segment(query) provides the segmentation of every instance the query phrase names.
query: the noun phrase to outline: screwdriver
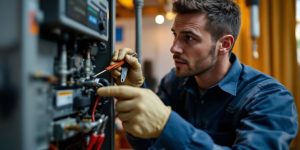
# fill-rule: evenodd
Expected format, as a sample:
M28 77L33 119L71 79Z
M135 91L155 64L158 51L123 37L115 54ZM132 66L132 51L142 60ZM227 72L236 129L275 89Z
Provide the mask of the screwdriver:
M106 72L106 71L110 71L119 67L123 65L125 62L126 61L122 60L114 64L110 65L107 67L102 71L94 75L93 78L95 78L100 75ZM136 53L133 54L131 56L135 57L133 56L136 56Z

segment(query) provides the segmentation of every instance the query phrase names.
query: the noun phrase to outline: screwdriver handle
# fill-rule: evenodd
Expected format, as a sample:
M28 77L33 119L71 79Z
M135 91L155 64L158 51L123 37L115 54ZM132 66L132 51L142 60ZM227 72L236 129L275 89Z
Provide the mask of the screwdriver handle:
M109 71L118 67L122 66L125 62L123 59L122 61L120 61L114 64L110 65L109 66L104 69L108 71Z

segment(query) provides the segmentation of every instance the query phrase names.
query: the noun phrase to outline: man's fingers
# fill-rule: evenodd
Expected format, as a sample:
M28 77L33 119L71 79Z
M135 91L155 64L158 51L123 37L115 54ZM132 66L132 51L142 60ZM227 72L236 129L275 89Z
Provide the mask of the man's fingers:
M134 123L136 122L132 120L131 121L127 121L123 122L123 126L126 131L127 132L133 135L133 136L140 137L141 137L141 135L143 132L138 124ZM133 119L135 119L134 117Z
M116 70L121 71L122 69L122 67L119 67L114 70Z
M135 53L132 49L128 48L122 48L124 49L120 49L119 53L118 60L119 61L124 59L126 55L131 55Z
M123 122L129 121L130 120L132 116L130 115L128 114L130 113L119 113L118 116L119 119Z
M124 48L120 50L119 55L117 60L119 61L123 60L127 52L127 50L128 49Z
M115 61L117 61L119 53L119 50L116 50L114 53L112 60Z
M133 68L131 69L137 69L141 67L139 63L137 58L129 55L126 55L125 60L126 58L126 62Z
M129 112L124 112L126 113L120 112L118 112L118 116L119 118L122 122L126 122L130 121L136 117L137 113L135 111L131 111Z
M123 48L119 50L119 52L117 60L120 61L124 59L126 54L129 54L133 52L131 51L134 51L129 48Z
M131 99L138 96L139 92L140 89L128 86L106 86L108 87L104 87L98 88L97 93L100 96L108 96L115 97L119 100L126 100Z
M123 100L125 101L117 101L116 104L116 110L119 114L122 113L128 113L132 111L136 106L136 101L132 100L127 100L129 101Z
M119 78L120 78L121 74L121 72L117 70L113 70L111 73L111 76L116 79Z

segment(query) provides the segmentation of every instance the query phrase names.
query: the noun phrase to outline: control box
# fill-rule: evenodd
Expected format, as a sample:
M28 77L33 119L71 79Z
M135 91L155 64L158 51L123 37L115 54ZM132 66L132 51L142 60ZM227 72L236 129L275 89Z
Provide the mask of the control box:
M0 141L1 149L40 150L63 150L68 149L85 150L91 147L92 140L94 133L106 135L98 149L114 150L114 101L108 97L98 97L97 88L112 85L113 81L109 73L96 77L92 77L98 72L106 68L110 63L114 46L115 0L11 0L9 1L0 1L1 10L0 19L11 18L12 26L6 25L0 30L5 34L12 33L12 37L0 44L0 96L1 100L0 111Z
M41 8L43 11L45 17L44 24L54 32L58 32L62 29L68 30L72 32L76 32L76 33L89 39L99 39L107 41L108 39L108 19L109 15L108 6L108 1L104 0L53 0L47 1L43 0L41 3Z

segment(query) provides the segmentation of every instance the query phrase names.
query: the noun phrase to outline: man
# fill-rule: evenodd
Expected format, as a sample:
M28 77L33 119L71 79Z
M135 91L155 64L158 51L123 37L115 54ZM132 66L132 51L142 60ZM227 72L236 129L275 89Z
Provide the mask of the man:
M128 134L128 138L134 149L213 149L257 149L261 150L288 149L291 141L297 134L298 126L297 115L293 97L281 84L271 77L240 63L236 57L231 51L239 33L240 25L240 11L238 5L231 0L178 0L173 3L173 11L177 14L172 29L174 36L174 42L170 49L175 63L175 68L162 79L157 95L148 90L140 88L144 81L140 65L136 58L130 56L133 50L126 48L115 52L113 61L125 60L131 67L125 84L130 86L113 86L98 89L98 95L103 96L112 96L117 98L116 109L119 117L123 122L124 128ZM113 71L112 75L119 85L120 69Z

